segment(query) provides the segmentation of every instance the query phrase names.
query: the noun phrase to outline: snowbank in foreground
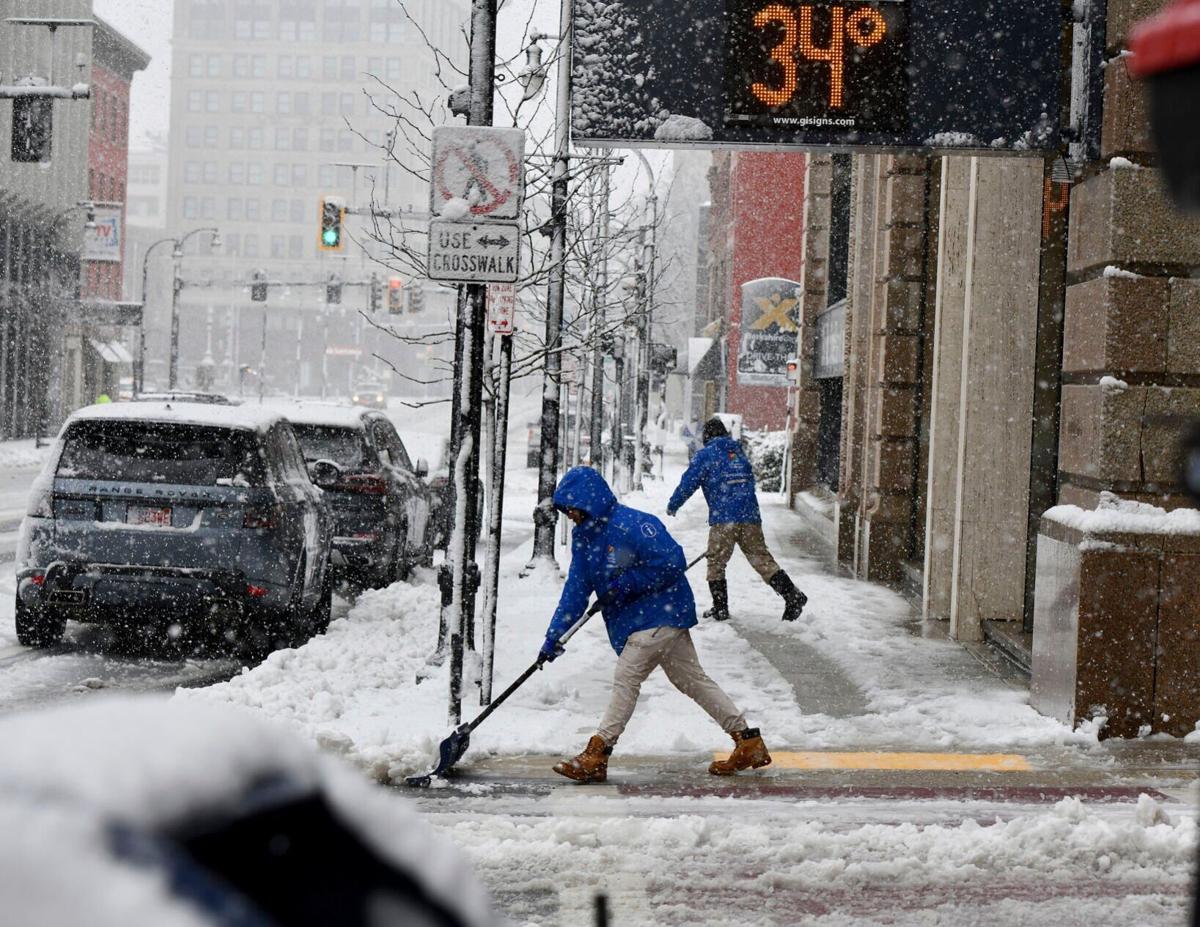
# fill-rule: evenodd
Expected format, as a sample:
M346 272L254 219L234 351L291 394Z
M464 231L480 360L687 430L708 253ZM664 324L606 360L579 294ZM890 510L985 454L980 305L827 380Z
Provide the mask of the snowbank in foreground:
M521 900L536 898L538 886L553 886L562 902L608 890L614 915L622 925L718 925L738 920L713 900L723 898L754 913L753 924L965 924L1141 925L1182 923L1196 845L1196 821L1190 816L1174 818L1146 795L1135 806L1087 805L1069 798L1050 808L1008 807L1000 817L974 819L972 806L949 803L934 811L908 802L889 803L893 822L862 821L851 802L838 805L838 815L821 803L739 799L620 799L591 795L557 800L548 816L514 818L458 812L438 822L469 855L482 878L508 900L509 914L541 921L536 910L520 910ZM567 913L560 909L554 923L578 923Z

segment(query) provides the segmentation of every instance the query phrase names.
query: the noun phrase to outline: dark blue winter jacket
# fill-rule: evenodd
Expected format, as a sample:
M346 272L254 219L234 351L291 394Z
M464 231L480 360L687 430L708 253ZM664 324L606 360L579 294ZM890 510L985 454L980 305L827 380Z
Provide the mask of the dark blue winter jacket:
M686 574L686 560L681 546L671 537L660 520L654 516L619 504L601 474L589 467L575 467L564 475L553 497L556 507L580 509L591 516L572 530L572 560L567 580L546 637L555 641L583 615L593 591L604 603L602 611L611 645L619 655L631 634L660 626L689 628L697 624L694 599Z
M710 442L696 454L668 503L668 513L673 514L701 487L709 509L709 525L726 523L761 524L761 516L756 496L755 482L752 467L739 442L730 437L719 437Z

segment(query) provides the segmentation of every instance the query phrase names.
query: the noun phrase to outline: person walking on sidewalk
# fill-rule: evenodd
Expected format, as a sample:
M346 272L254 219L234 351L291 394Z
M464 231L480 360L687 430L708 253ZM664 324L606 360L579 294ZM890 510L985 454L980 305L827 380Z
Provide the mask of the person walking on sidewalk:
M597 783L606 781L608 758L633 714L643 681L660 665L673 685L703 708L733 738L734 750L728 759L712 762L708 772L719 776L768 765L772 761L758 729L748 727L743 713L701 667L688 629L697 624L694 599L687 580L684 551L655 516L621 505L599 472L589 467L575 467L565 474L553 495L553 505L573 522L571 567L558 606L549 625L541 653L550 662L564 651L558 640L583 614L593 591L601 603L609 640L618 657L609 707L582 754L554 765L554 771L572 780Z
M714 607L705 615L721 622L730 618L728 592L725 571L736 544L766 583L785 600L783 621L795 621L808 600L771 555L764 538L752 467L739 442L735 441L719 418L713 418L706 423L703 430L704 448L695 455L668 503L667 514L673 517L698 488L702 488L709 510L710 531L707 552L707 577Z

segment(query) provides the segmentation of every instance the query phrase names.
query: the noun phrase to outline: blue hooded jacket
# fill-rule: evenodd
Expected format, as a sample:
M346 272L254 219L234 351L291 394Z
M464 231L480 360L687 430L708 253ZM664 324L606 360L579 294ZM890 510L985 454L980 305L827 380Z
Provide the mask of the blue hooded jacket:
M564 475L552 499L557 507L580 509L591 516L572 531L572 561L560 602L547 631L547 639L556 640L582 616L593 592L605 602L602 613L612 647L620 655L630 634L657 627L689 628L697 624L694 598L686 576L686 558L680 545L670 536L659 518L619 504L601 474L589 467L575 467Z
M668 503L668 512L674 514L701 487L709 509L709 525L730 523L747 524L761 524L761 516L757 500L753 469L739 442L730 437L719 437L711 441L696 454Z

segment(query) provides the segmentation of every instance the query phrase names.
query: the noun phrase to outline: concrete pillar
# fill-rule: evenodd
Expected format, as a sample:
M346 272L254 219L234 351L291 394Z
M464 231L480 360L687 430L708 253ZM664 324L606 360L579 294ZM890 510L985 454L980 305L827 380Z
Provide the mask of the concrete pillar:
M1043 162L1030 158L951 158L944 163L936 313L924 599L926 614L950 618L952 636L964 640L981 640L983 620L1020 620L1023 610L1031 438L1043 184Z
M793 394L792 420L793 424L790 494L809 488L816 482L819 406L819 392L813 376L813 360L815 341L814 319L827 305L830 221L831 159L829 155L809 155L807 165L803 213L803 256L800 277L799 331L797 337L797 356L800 362L799 378Z

